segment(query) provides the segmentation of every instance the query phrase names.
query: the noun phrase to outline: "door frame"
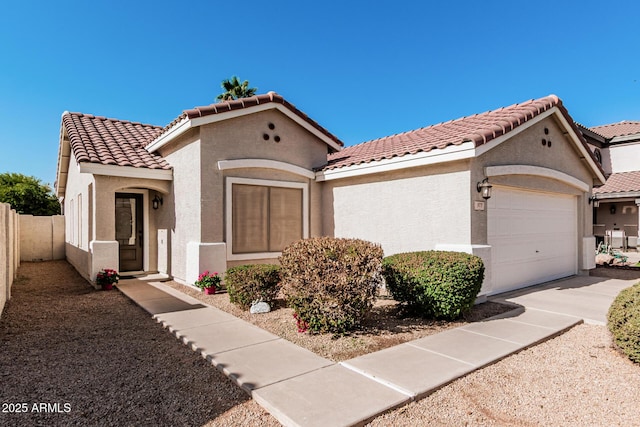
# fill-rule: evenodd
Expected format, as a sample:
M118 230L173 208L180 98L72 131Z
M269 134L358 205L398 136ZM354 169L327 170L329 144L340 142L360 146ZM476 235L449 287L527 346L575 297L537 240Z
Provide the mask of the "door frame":
M133 189L123 188L115 191L114 198L114 204L115 202L115 198L120 194L142 194L143 218L143 271L132 271L126 273L142 273L149 270L149 204L149 194L148 190L140 189ZM115 232L115 225L114 227L114 234Z

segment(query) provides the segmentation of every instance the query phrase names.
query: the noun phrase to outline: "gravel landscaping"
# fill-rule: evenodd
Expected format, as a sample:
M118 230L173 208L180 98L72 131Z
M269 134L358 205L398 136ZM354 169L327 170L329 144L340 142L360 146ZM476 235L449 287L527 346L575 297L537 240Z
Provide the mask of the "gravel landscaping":
M520 426L640 426L640 367L624 358L611 347L611 339L605 326L583 325L575 327L563 335L509 357L497 363L466 376L437 391L428 397L381 416L372 422L371 426Z
M19 271L20 279L14 284L12 298L5 308L0 319L0 426L60 425L137 425L170 426L234 425L275 426L279 423L215 368L178 341L158 324L145 312L116 290L107 292L95 290L64 261L39 263L23 263Z
M276 300L272 312L252 315L248 310L243 310L229 302L229 295L223 292L212 295L206 295L199 290L173 281L169 281L164 284L251 323L334 362L338 362L434 334L472 322L480 321L487 318L513 309L513 306L490 302L477 305L459 321L432 320L402 315L398 303L385 294L381 295L371 312L359 328L351 333L343 336L328 334L299 333L293 315L293 310L286 307L282 299Z
M64 261L40 263L23 263L11 298L0 319L0 403L5 411L0 413L0 425L14 426L47 425L101 425L278 426L278 422L208 363L174 338L146 313L117 291L105 292L94 290ZM608 331L604 326L579 325L561 336L516 354L445 386L426 398L378 417L371 426L410 426L423 425L446 426L617 426L640 425L640 366L633 364L613 349ZM316 344L318 352L329 354L337 348L342 349L339 358L347 358L376 347L392 345L410 336L440 330L443 324L415 325L416 319L400 319L377 327L367 324L355 334L337 339L325 336ZM313 341L316 337L298 333L290 314L280 308L269 315L252 316L265 324L280 322L292 340ZM211 305L229 304L227 311L234 311L226 295L204 296L193 289L193 297L197 294ZM382 299L378 307L381 315L394 308L391 301ZM27 403L26 413L16 413L16 404ZM167 282L189 295L192 290L181 285ZM385 336L379 341L367 341L367 334ZM247 318L250 314L242 312L237 316Z

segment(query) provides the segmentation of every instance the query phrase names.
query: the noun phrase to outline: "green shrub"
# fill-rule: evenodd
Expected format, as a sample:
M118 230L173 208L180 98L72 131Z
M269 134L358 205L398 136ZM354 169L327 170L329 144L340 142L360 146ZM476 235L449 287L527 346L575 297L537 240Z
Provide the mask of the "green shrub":
M233 267L227 270L225 277L225 284L231 302L244 309L249 308L253 302L259 300L270 303L276 298L280 288L280 268L278 265L266 264L253 264Z
M294 316L298 322L299 329L309 329L314 332L344 333L354 328L371 309L376 299L378 290L382 283L381 268L383 253L381 246L363 240L321 237L297 241L284 249L280 258L283 290L287 303L294 311Z
M481 288L484 276L484 266L481 258L464 253L441 251L424 251L398 254L384 258L382 272L389 290L394 299L405 304L412 310L423 316L453 320L459 317L472 307Z
M626 355L629 359L635 363L640 363L640 283L635 285L620 292L610 307L608 314L608 327L613 336L614 343L620 351Z

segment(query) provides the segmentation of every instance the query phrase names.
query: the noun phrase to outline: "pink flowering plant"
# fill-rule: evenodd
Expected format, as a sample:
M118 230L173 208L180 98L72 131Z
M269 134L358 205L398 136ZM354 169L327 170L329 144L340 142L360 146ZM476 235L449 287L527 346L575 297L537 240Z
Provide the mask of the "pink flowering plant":
M110 269L103 269L97 274L96 279L97 284L101 286L112 284L117 284L120 277L116 270Z
M196 282L195 281L195 286L201 289L209 288L213 288L217 289L222 281L221 277L215 272L211 273L207 270L200 274L199 276Z

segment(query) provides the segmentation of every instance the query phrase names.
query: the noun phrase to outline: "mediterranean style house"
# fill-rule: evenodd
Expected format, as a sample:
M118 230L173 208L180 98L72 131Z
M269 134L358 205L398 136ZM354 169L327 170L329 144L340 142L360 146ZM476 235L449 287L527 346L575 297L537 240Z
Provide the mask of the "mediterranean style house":
M271 93L186 110L165 128L78 113L64 112L61 123L56 191L63 204L66 221L67 259L90 281L103 268L114 268L126 273L161 272L190 285L204 269L223 272L232 265L276 262L283 247L298 239L322 235L360 238L381 244L386 254L431 249L463 251L481 256L487 269L481 295L488 295L585 272L594 267L592 188L605 183L605 170L558 97L550 96L347 147L336 137L281 96Z
M581 127L584 136L603 168L607 181L603 186L595 188L593 192L594 219L594 234L600 242L606 240L616 248L627 249L637 249L638 243L638 228L640 212L640 122L630 121L623 121L618 123L587 128Z

